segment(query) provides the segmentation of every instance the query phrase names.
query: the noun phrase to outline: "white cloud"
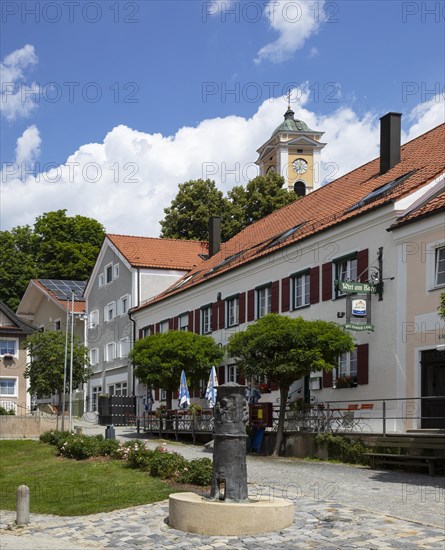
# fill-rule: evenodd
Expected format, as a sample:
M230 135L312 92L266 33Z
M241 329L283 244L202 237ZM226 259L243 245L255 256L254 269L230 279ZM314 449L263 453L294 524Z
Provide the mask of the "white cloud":
M41 140L38 128L34 124L25 130L20 138L17 139L16 154L16 164L26 164L31 163L37 160L40 154L40 148Z
M34 82L30 84L26 82L26 70L30 67L37 64L38 59L35 53L34 46L27 44L22 48L17 50L6 56L0 64L0 79L1 83L0 112L7 120L11 121L19 117L26 117L36 108L35 97L39 92L39 86Z
M164 217L163 209L168 206L177 193L177 184L188 180L208 177L215 180L219 188L226 191L235 185L245 183L256 175L256 149L270 137L273 131L282 121L286 103L283 97L272 101L268 99L261 104L255 114L249 119L237 116L204 120L195 127L182 127L172 136L144 133L123 125L113 128L104 138L103 142L85 144L72 154L63 165L49 170L43 166L36 176L21 174L19 165L12 165L5 168L1 184L3 230L17 225L32 224L37 215L65 207L70 215L81 214L100 220L109 232L158 236L160 231L159 221ZM328 144L322 152L325 177L333 179L377 157L379 153L379 118L383 113L370 112L360 115L351 108L341 107L327 115L318 115L308 109L308 94L300 91L298 105L294 106L295 117L305 121L310 128L326 132L321 140ZM430 102L416 107L406 118L412 124L403 138L403 142L443 122L443 103ZM37 129L32 127L26 131L17 147L17 156L23 158L36 157L40 140Z
M424 133L428 130L437 126L445 122L445 98L443 94L439 94L425 102L420 104L413 109L409 115L408 120L413 123L405 137L405 141L408 141Z
M307 0L292 1L286 0L270 0L265 7L265 13L271 27L273 29L279 33L278 38L260 49L254 63L260 63L265 60L275 63L279 63L287 59L296 51L302 48L307 40L319 30L321 22L323 18L324 0L315 3ZM311 54L313 55L317 53L312 47Z

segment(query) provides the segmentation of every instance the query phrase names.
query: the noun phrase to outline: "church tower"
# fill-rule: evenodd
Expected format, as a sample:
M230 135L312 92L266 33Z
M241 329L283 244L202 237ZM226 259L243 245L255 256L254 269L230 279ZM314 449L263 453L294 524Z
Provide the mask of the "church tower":
M259 155L256 163L260 168L260 175L265 175L271 171L275 171L285 178L285 185L290 192L294 192L299 196L303 196L320 187L320 150L327 144L319 142L323 132L312 130L302 121L295 119L289 103L288 109L284 115L284 120L274 131L268 141L263 144L257 151Z

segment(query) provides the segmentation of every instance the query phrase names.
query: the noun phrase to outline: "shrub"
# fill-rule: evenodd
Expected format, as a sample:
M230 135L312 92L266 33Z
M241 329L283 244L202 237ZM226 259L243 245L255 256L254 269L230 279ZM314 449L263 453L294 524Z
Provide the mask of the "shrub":
M152 455L154 451L150 451L145 447L144 443L137 441L131 441L121 446L120 454L122 459L126 460L129 467L134 468L140 469L147 472L150 468L150 460Z
M187 463L179 480L182 483L192 484L196 485L205 486L210 485L212 477L212 461L208 458L203 458L199 459L192 460Z
M0 406L0 415L15 415L15 411L12 409L8 410L2 406Z
M80 435L71 435L64 441L60 441L57 445L60 455L69 458L73 458L79 460L81 460L96 456L99 456L101 441L95 437L91 437L78 434Z
M346 463L363 464L367 464L368 460L365 455L367 449L361 440L351 441L342 436L330 434L320 434L316 436L317 444L327 445L329 458L332 459L339 460Z
M70 435L71 437L71 432L67 431L60 431L50 430L42 433L39 437L40 441L46 443L57 446L60 442L64 442Z
M163 479L172 479L179 480L183 474L187 464L187 460L179 454L174 452L166 452L156 449L158 450L153 451L149 461L150 475L161 477Z
M114 439L103 439L99 441L99 455L104 456L109 456L115 458L119 449L121 448L119 441Z

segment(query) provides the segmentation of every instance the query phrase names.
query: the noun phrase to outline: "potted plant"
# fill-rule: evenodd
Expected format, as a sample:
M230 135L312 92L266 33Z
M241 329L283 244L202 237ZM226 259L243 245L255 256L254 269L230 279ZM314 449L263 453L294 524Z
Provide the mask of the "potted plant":
M262 394L267 393L271 393L271 390L268 384L266 383L259 383L258 385L258 389Z
M3 358L6 362L8 360L12 360L14 359L14 355L10 353L5 353L4 355L3 353Z
M357 381L356 377L354 377L347 375L342 375L336 379L335 382L334 386L336 389L357 387Z

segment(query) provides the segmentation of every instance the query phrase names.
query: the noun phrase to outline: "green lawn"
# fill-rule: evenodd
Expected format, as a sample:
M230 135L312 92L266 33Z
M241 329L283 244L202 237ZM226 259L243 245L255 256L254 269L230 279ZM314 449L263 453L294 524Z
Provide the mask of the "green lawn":
M79 461L57 457L55 447L36 441L1 441L0 446L0 509L16 510L16 488L23 483L30 488L30 510L34 513L48 513L63 516L71 516L102 512L165 500L171 492L176 492L160 479L151 477L146 473L128 468L120 461L105 461L101 460Z

